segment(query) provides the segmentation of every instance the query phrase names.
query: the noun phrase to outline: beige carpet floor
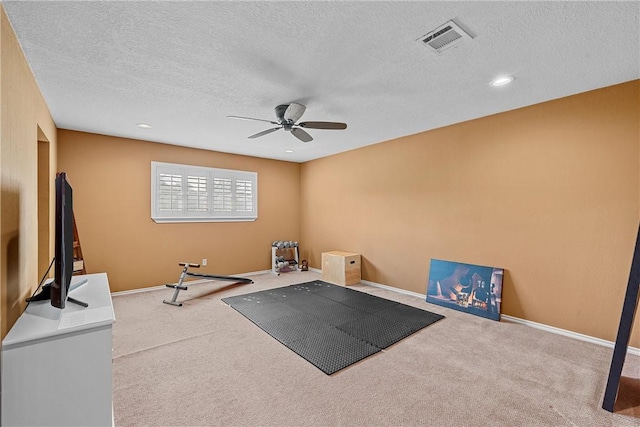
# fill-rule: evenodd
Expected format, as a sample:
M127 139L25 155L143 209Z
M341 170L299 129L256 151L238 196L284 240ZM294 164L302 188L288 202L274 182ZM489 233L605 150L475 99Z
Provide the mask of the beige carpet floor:
M310 271L288 273L277 276L269 274L253 276L254 284L237 285L219 281L194 284L180 294L181 308L163 304L162 299L170 299L173 290L167 288L113 296L116 319L113 330L113 393L115 426L412 426L640 426L640 357L629 355L626 360L616 410L613 414L600 409L613 349L508 322L497 322L430 304L417 297L363 284L355 285L355 289L441 314L447 317L396 344L329 377L221 301L225 297L319 279L319 274Z

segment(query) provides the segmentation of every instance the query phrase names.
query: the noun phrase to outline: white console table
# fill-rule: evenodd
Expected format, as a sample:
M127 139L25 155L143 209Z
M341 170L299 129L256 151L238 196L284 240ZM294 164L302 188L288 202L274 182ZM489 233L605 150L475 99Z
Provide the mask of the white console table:
M69 296L89 304L87 308L68 302L62 311L50 305L50 301L31 302L2 342L1 395L1 426L111 426L113 422L112 407L112 325L115 319L108 281L106 273L73 276ZM73 286L83 279L88 279L87 283L74 290Z

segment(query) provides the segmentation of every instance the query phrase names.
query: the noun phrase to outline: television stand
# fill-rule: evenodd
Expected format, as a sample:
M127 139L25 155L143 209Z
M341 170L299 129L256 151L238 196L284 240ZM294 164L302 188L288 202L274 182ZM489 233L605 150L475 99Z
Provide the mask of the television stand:
M51 287L52 283L51 281L43 285L41 292L34 296L26 299L26 302L38 301L51 300ZM76 282L71 285L68 290L67 295L73 291L88 283L88 279L84 278ZM84 307L89 307L88 303L86 303L77 299L67 296L67 301Z
M49 282L44 285L43 284L42 290L37 294L31 297L26 299L26 302L39 301L50 300L51 298L51 283L53 282Z
M67 301L81 306L86 308L87 306L88 308L89 304L78 300L71 297L67 297Z
M88 279L84 278L69 287L67 295L69 295L71 292L88 283ZM67 301L81 306L85 308L89 306L89 304L69 296L67 296Z

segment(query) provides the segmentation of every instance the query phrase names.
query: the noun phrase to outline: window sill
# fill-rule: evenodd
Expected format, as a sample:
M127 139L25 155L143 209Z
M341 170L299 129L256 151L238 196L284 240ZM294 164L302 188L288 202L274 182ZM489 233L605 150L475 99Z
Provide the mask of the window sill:
M244 218L240 217L222 218L209 218L187 217L173 217L169 218L151 218L154 222L159 223L193 223L216 222L253 222L257 220L257 218Z

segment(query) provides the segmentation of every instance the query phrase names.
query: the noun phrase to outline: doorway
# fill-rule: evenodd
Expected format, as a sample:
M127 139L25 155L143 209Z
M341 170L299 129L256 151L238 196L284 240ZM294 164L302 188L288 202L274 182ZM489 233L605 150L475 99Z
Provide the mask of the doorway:
M38 182L37 186L38 196L37 206L38 218L38 279L42 278L48 269L51 259L50 230L50 224L51 220L50 209L51 204L50 195L50 144L48 139L38 126L38 132L37 149L38 153L37 160Z

